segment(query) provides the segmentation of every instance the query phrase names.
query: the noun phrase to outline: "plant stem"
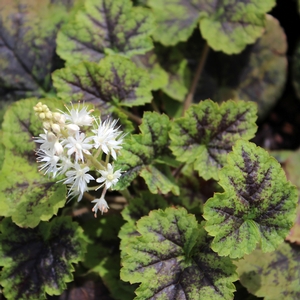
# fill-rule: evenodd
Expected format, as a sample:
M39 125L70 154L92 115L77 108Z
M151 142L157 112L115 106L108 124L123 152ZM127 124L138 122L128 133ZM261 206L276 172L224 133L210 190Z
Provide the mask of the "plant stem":
M127 188L123 190L121 190L119 191L126 200L129 201L132 197L128 189Z
M160 111L157 106L153 99L152 99L151 103L153 110L159 113L160 113Z
M190 89L184 102L184 105L182 115L184 114L184 113L188 108L191 104L197 87L198 82L203 70L208 55L209 49L207 42L206 42L202 51L201 57L200 58L198 64Z
M185 163L182 164L172 172L173 177L176 178L180 173L182 169L185 165Z
M122 112L128 116L128 117L139 125L142 123L142 119L128 111L121 108L119 108Z

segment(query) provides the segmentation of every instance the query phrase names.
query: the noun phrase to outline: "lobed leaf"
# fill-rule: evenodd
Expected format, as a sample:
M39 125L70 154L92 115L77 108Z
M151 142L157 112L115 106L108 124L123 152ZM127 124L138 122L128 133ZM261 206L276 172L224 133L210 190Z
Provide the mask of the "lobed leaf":
M85 251L86 244L82 229L68 217L57 217L50 222L42 223L37 227L33 229L26 229L18 227L12 222L10 218L5 218L1 223L0 246L0 264L3 268L1 274L1 283L5 297L9 299L46 299L45 293L52 295L59 295L66 287L66 282L73 281L73 263L80 261Z
M277 19L267 14L265 32L253 45L249 46L242 52L238 55L231 56L218 52L210 51L202 78L199 82L196 98L202 99L211 98L218 102L225 101L229 99L251 101L258 103L258 113L260 117L264 117L274 105L281 95L285 86L287 75L287 59L286 55L287 45L286 36ZM198 55L198 52L193 55Z
M254 104L250 102L241 102L227 101L219 105L210 100L205 100L196 105L192 105L186 112L184 117L178 118L172 123L172 127L170 133L170 140L171 138L170 148L178 160L190 164L194 164L194 167L204 179L218 178L218 170L225 165L227 155L231 150L235 142L240 139L249 139L253 138L256 130L255 120L256 122L256 108Z
M285 172L288 179L294 184L295 184L299 193L300 187L300 176L299 172L300 164L300 151L298 150L296 151L292 151L284 161L283 166L283 168ZM300 245L300 210L299 199L298 197L297 213L296 217L294 221L294 224L286 238L286 240L296 244Z
M160 66L157 55L152 51L148 51L147 53L140 55L139 55L132 57L132 59L136 64L139 67L147 70L151 80L151 84L153 88L153 90L157 90L164 87L168 84L168 75L166 71Z
M68 65L77 64L83 61L92 61L97 62L104 57L106 53L119 54L129 57L149 51L153 46L152 42L149 36L153 30L153 19L150 11L144 8L138 7L132 7L131 0L86 0L84 8L80 9L72 20L62 27L57 37L57 53L66 61Z
M126 188L138 175L142 176L145 180L148 187L151 192L156 194L157 192L167 193L171 191L175 194L179 194L179 189L172 178L172 177L162 173L158 166L154 165L157 159L163 158L164 154L168 154L168 150L167 146L169 142L168 136L168 132L170 128L170 122L167 116L152 112L144 112L143 122L140 126L141 135L132 135L131 138L126 140L122 150L122 154L118 159L115 165L115 168L125 171L121 177L115 188L118 190Z
M300 259L300 255L299 248L288 244L289 243L282 243L274 252L266 254L259 250L255 250L252 254L245 256L245 258L235 263L238 266L237 271L239 275L241 283L246 287L248 291L258 297L264 297L265 300L280 300L284 299L289 300L295 300L300 298L300 283L299 279Z
M225 193L216 193L213 198L209 199L204 206L204 217L207 221L205 228L214 238L211 246L213 250L219 253L219 255L227 255L233 258L239 258L252 252L255 248L258 241L263 252L267 252L274 251L280 243L282 243L294 222L296 206L298 198L297 193L297 189L291 183L287 181L284 172L281 168L280 164L264 150L249 142L242 141L238 141L234 147L232 152L228 155L228 163L220 172L220 180L219 184L224 188Z
M206 39L210 47L217 51L222 51L228 54L236 54L241 52L247 45L252 43L263 34L265 23L265 13L271 10L275 4L274 0L261 1L257 0L243 1L237 0L233 1L223 0L220 1L190 0L185 1L181 0L169 0L164 2L157 0L149 0L148 4L152 9L155 15L158 24L157 29L154 33L154 39L165 45L174 45L181 41L185 41L190 37L199 20L202 37Z
M5 115L3 125L3 143L5 147L5 156L2 168L0 172L0 179L1 183L0 188L0 211L2 216L12 216L12 220L21 227L36 227L41 220L46 221L50 219L57 212L60 207L64 206L66 198L66 187L61 184L56 183L57 180L47 178L38 172L38 167L35 160L35 150L36 146L32 138L34 136L38 136L42 131L41 125L34 113L33 107L39 100L35 98L16 102L8 109ZM60 106L57 102L56 108Z
M157 23L157 28L153 35L154 39L165 45L169 46L174 45L181 41L186 41L192 33L197 24L199 17L199 12L201 8L201 1L195 1L187 0L189 1L177 0L169 0L164 2L157 0L148 0L147 4L151 7L155 16Z
M168 206L166 201L161 195L153 194L149 193L151 192L145 191L147 192L142 192L137 196L129 200L129 205L126 206L122 212L122 216L127 222L122 226L118 236L121 240L120 246L121 252L121 257L126 255L126 251L123 251L131 241L131 236L138 236L139 234L136 229L136 222L141 218L146 215L151 211L159 208L163 209Z
M243 1L237 0L233 1L223 0L216 2L210 0L208 5L207 1L201 5L202 10L201 11L200 28L203 38L206 39L210 47L216 51L221 51L227 54L239 54L248 44L252 44L264 33L266 18L266 13L271 10L277 1L271 0L262 1L258 0ZM199 2L204 2L203 0Z
M44 95L50 88L50 73L53 67L53 61L56 44L55 41L56 35L61 24L68 19L68 12L74 1L53 1L47 0L43 1L35 0L18 0L14 1L6 0L2 0L0 5L0 89L4 90L5 97L14 98L19 98L30 95Z
M168 80L167 84L162 87L163 92L167 94L170 97L178 101L183 102L190 86L191 77L191 73L188 64L188 60L184 56L180 47L166 47L158 46L154 49L156 50L158 60L164 71L167 72Z
M208 240L205 231L202 226L198 224L193 215L189 215L184 208L168 208L164 210L151 211L149 216L144 217L137 222L137 229L140 235L130 237L131 241L124 250L127 255L123 256L121 274L121 278L132 283L142 282L140 286L136 291L137 296L135 299L232 299L234 288L232 281L236 280L235 269L229 258L221 258L208 247Z
M86 62L73 66L58 70L53 73L53 81L59 97L65 102L74 101L83 101L86 103L91 103L97 107L102 107L106 108L114 105L119 106L129 106L142 105L152 100L150 79L146 71L136 67L135 64L126 58L115 55L116 56L109 56L101 60L99 64L91 62Z

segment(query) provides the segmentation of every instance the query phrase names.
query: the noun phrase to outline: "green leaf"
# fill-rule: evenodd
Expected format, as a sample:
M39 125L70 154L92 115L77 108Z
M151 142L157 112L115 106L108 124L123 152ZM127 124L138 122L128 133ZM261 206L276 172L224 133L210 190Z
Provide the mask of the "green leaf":
M5 115L3 125L3 143L5 147L5 157L2 169L0 173L0 179L1 183L0 188L0 214L3 216L12 216L12 220L21 227L36 227L41 220L46 221L50 219L57 212L60 207L64 206L66 198L66 186L56 183L57 180L47 178L38 172L38 166L36 163L35 152L36 146L32 138L42 133L41 123L35 115L33 110L33 106L38 103L38 99L33 98L17 102L8 109ZM58 104L56 108L61 108ZM51 101L48 105L51 107Z
M232 299L234 288L233 281L237 279L234 266L229 258L221 258L209 248L209 241L202 226L198 224L193 215L189 215L184 208L168 208L164 211L160 210L150 212L149 216L144 217L137 222L137 229L141 236L135 236L131 237L132 241L125 250L127 255L123 257L121 273L121 278L132 283L142 282L140 286L136 291L137 296L135 299L208 299Z
M174 45L181 41L186 41L192 33L197 24L199 17L199 12L201 8L199 4L199 0L194 1L190 0L186 1L176 0L161 1L157 0L148 0L147 4L151 7L155 16L157 22L157 26L156 30L153 34L154 39L160 42L165 45L169 46Z
M161 173L159 166L154 165L156 159L161 159L164 155L169 154L167 146L169 142L168 133L170 129L170 123L169 118L165 115L161 115L155 112L144 112L143 122L140 126L141 135L131 135L130 139L125 140L121 154L121 155L116 162L115 169L120 169L124 172L116 186L115 189L120 190L125 188L139 175L144 178L149 189L153 193L167 193L171 191L175 194L179 194L179 188L175 183L171 176Z
M276 0L268 0L262 1L258 0L242 1L234 1L222 0L221 2L215 3L211 0L209 6L206 1L201 5L202 11L201 10L200 28L203 38L206 39L210 47L217 51L222 51L228 54L238 54L249 44L254 43L264 32L266 20L266 13L271 10L276 3Z
M5 147L2 141L3 137L3 132L4 131L0 130L0 169L1 171L4 160L5 151Z
M56 34L62 22L68 20L68 11L74 1L53 1L47 0L43 1L35 0L18 0L14 1L6 0L2 0L0 4L0 42L1 46L0 53L0 87L9 92L4 97L17 98L32 95L40 95L46 93L50 88L50 73L53 67L53 61L56 44L55 42Z
M129 205L126 206L122 212L122 215L124 219L128 222L132 222L134 223L144 216L147 215L151 211L155 209L161 208L162 209L166 208L168 206L166 200L160 195L158 195L152 194L147 191L148 192L141 192L139 196L129 200Z
M274 251L279 244L282 243L294 222L297 200L298 200L297 189L291 183L287 181L284 172L281 168L280 164L264 150L249 142L242 141L238 141L234 147L232 152L227 157L228 163L220 172L220 180L219 184L224 188L225 193L216 193L214 197L208 200L204 206L204 217L207 221L205 228L211 236L215 236L212 245L212 249L222 255L227 255L233 258L239 258L246 254L251 253L259 242L263 252L267 252Z
M34 229L26 229L16 226L9 218L5 218L1 223L0 246L0 264L3 268L1 274L1 284L4 288L3 292L6 298L11 299L46 299L45 293L52 295L59 295L66 287L66 282L73 281L73 268L72 264L81 260L86 248L86 244L82 229L76 223L72 223L70 217L57 217L50 222L42 223Z
M132 59L136 64L138 67L146 69L150 77L151 81L152 88L153 90L157 90L166 86L168 82L168 75L166 71L160 66L157 56L153 51L150 51L142 55L138 55L133 57Z
M165 199L161 195L153 194L147 191L148 192L142 192L137 196L129 200L129 205L126 206L122 212L122 216L127 222L122 226L118 236L121 240L120 246L121 252L121 257L126 255L126 251L122 251L125 250L130 242L132 236L138 236L139 234L136 229L136 222L141 218L146 215L151 211L155 209L165 209L168 205Z
M271 10L275 4L275 0L270 0L262 1L258 0L242 1L230 1L226 0L218 1L190 0L186 1L176 0L171 0L164 2L157 0L149 0L148 5L152 8L158 24L157 29L154 33L154 39L165 45L174 45L181 41L185 41L189 38L200 19L200 28L202 35L207 41L210 47L217 51L222 51L228 54L240 53L248 44L254 43L256 39L262 35L265 27L265 13Z
M167 85L163 86L162 89L167 95L174 99L178 101L183 102L190 86L191 73L188 66L188 60L184 57L182 53L182 49L178 47L167 47L158 46L156 49L158 60L162 67L167 73L168 77L168 81Z
M108 107L112 105L130 106L142 105L152 100L150 78L145 70L137 68L135 64L126 58L115 55L109 56L101 60L99 64L91 62L86 62L73 66L58 70L53 73L53 81L59 97L65 102L74 101L82 101L93 104L97 107L104 108Z
M205 100L196 105L192 105L186 112L184 117L179 118L174 120L170 134L171 141L170 148L178 160L189 164L193 163L195 168L203 178L207 180L211 178L218 179L218 171L226 162L227 154L231 151L232 147L237 140L242 139L246 140L253 138L256 130L256 108L254 104L250 102L241 102L227 101L219 105L210 100Z
M245 258L235 263L238 265L237 271L239 275L241 283L247 288L249 292L259 297L264 297L265 300L280 300L284 299L289 300L296 300L300 298L300 281L299 277L300 261L300 255L299 248L290 245L286 243L282 243L275 252L266 254L259 250L255 250L252 254L245 256Z
M270 15L267 15L266 29L263 35L257 40L255 44L246 48L243 52L238 55L231 56L218 52L210 51L203 74L199 82L197 92L195 99L202 99L211 98L220 103L221 102L229 99L251 101L258 103L258 113L260 117L265 116L274 105L281 95L285 86L287 75L287 60L286 53L287 47L286 36L278 21Z
M300 175L299 171L300 165L300 150L296 150L298 151L293 151L289 156L283 163L283 167L286 173L287 178L294 184L295 184L298 190L298 194L299 194L300 188ZM300 245L300 207L299 202L298 200L297 211L297 216L296 216L294 224L290 231L289 235L285 239L293 243Z
M131 0L86 0L83 8L79 10L73 19L61 28L57 38L57 53L69 64L77 64L85 60L97 62L105 56L105 53L120 54L129 57L149 51L153 46L150 36L153 30L153 18L151 12L147 9L139 7L132 7Z

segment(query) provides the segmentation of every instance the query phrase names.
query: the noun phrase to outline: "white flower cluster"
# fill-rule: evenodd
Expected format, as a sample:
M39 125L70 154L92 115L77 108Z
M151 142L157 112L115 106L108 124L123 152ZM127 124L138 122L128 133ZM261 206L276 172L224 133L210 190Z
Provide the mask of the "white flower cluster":
M97 121L91 114L93 110L88 110L83 106L80 110L80 104L77 109L72 105L71 109L67 109L66 113L62 111L54 112L50 111L48 106L40 102L33 108L37 116L43 121L44 133L34 140L41 145L37 153L37 160L41 165L39 170L45 174L49 174L54 178L60 175L64 175L66 179L60 180L69 187L68 195L72 197L78 197L79 202L82 198L84 193L91 189L87 186L92 179L100 184L92 189L97 190L103 186L102 197L91 202L95 203L93 209L96 218L97 211L106 212L109 208L104 198L106 191L117 183L121 175L121 170L114 171L113 163L110 163L110 157L116 160L120 150L125 135L119 129L116 125L117 121L108 119L103 122L101 120ZM95 178L88 172L92 170L99 174L99 178ZM105 156L104 160L101 158Z

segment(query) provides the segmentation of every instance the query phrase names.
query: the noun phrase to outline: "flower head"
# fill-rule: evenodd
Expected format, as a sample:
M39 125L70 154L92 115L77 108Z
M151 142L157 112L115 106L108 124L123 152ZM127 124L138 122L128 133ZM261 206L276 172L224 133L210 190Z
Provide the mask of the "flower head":
M52 132L44 129L45 134L40 134L39 137L41 138L36 138L35 142L41 144L40 147L40 149L45 151L49 151L55 154L60 155L63 153L63 147L59 141L59 138Z
M81 126L91 126L94 119L90 114L93 110L91 110L87 111L87 107L85 107L83 106L81 110L79 110L80 106L76 109L74 107L72 103L72 107L70 111L70 109L66 107L69 113L70 114L63 113L67 122L70 124L74 124L80 127Z
M85 191L87 191L87 184L91 181L89 180L94 180L94 177L88 173L90 169L86 166L82 168L80 164L76 163L74 166L74 169L66 172L67 179L62 183L66 184L71 185L69 191L69 195L79 195L78 201L80 201Z
M121 170L118 170L114 172L113 167L109 162L107 165L107 169L105 170L99 170L99 172L101 175L102 176L98 178L95 180L99 183L103 183L96 189L98 189L104 185L106 189L110 189L109 188L114 186L118 181L121 175Z
M97 135L93 136L94 143L94 147L97 149L100 147L105 154L111 154L115 160L117 157L116 150L122 149L121 145L123 141L124 136L121 131L118 131L119 127L115 128L117 121L117 120L106 119L102 124L101 119L99 124L96 125L98 125L97 129L91 130Z
M44 175L52 173L53 178L56 176L59 170L58 162L60 158L60 157L56 155L52 152L48 150L41 150L41 149L36 153L37 155L37 161L38 163L42 163L41 167L39 169L40 171L44 171Z
M65 147L69 149L67 153L70 157L74 152L75 154L75 159L76 163L79 160L84 161L83 153L90 155L92 154L87 150L92 149L93 145L88 143L91 141L91 138L86 138L84 133L80 133L79 131L75 134L74 138L73 136L69 136L66 142L66 143Z

